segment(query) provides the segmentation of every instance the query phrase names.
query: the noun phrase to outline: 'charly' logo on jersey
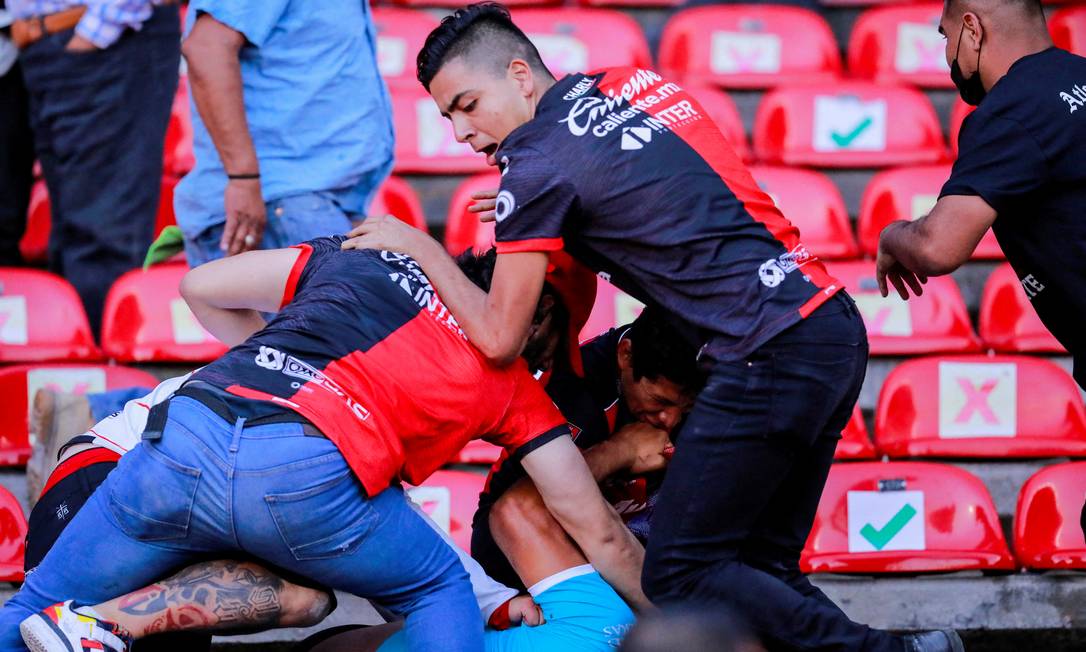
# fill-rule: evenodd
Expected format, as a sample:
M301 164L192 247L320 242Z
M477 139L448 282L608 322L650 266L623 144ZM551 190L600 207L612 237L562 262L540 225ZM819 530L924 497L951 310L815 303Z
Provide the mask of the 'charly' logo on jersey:
M568 101L572 101L582 96L590 90L594 85L596 80L591 77L584 77L579 81L563 96L563 100Z
M496 197L495 210L495 220L500 223L510 215L515 208L516 204L514 195L507 190L501 190Z
M1069 92L1060 92L1059 96L1062 101L1066 102L1069 107L1069 113L1074 113L1081 107L1086 106L1086 89L1077 83Z

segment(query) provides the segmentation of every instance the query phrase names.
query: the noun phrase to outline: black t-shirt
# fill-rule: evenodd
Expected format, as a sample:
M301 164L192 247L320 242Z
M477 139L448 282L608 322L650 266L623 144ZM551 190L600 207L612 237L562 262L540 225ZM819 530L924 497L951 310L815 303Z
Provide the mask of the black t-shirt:
M818 259L805 248L796 229L755 182L720 131L696 100L679 86L650 71L633 68L613 68L563 78L542 96L533 119L514 130L495 152L503 173L496 208L495 240L498 253L565 250L641 302L661 307L680 321L677 325L696 348L708 343L706 353L718 359L740 360L777 334L801 320L841 288Z
M961 195L979 196L998 213L992 230L1043 323L1075 357L1075 376L1080 385L1086 385L1086 231L1086 59L1054 47L1017 60L963 124L959 138L959 157L940 196Z

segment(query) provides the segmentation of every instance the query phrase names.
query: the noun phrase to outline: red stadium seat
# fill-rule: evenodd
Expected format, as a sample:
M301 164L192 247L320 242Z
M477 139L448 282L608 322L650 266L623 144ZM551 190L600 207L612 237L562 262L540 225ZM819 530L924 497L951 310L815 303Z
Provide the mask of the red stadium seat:
M54 365L18 365L0 368L0 395L3 401L0 411L0 466L24 465L32 452L28 437L28 421L34 396L38 389L43 388L65 393L84 394L138 386L155 387L159 381L150 374L140 370L119 366L84 364L58 364ZM73 436L79 433L69 433Z
M22 582L24 578L23 570L25 549L25 540L27 533L27 523L19 501L6 489L0 487L0 581L9 582Z
M471 197L474 192L498 189L500 176L495 172L488 172L465 179L455 191L450 202L445 229L445 247L450 254L455 256L470 248L480 252L487 250L494 244L494 223L481 223L477 214L468 212L468 207L473 203Z
M434 473L421 485L407 489L409 496L441 527L450 535L458 546L465 551L470 551L471 527L474 514L478 506L478 497L484 487L486 475L464 471L440 470Z
M1025 356L977 356L930 357L905 361L893 369L882 385L876 413L876 444L882 452L895 457L905 456L998 458L1020 458L1064 456L1086 456L1086 412L1076 385L1068 373L1051 361Z
M861 7L872 6L895 5L901 4L906 5L913 3L916 0L820 0L820 5L828 7Z
M1008 549L994 504L986 488L978 478L966 471L950 465L914 462L859 462L833 465L820 502L813 527L801 559L801 568L806 572L859 573L906 573L972 570L1015 570L1015 562Z
M107 297L102 326L102 343L107 355L121 362L204 362L213 360L224 353L228 348L212 336L196 319L179 293L179 284L188 268L183 264L162 264L143 270L133 270L120 277L114 284Z
M897 168L883 171L873 177L866 188L862 198L857 228L861 248L866 255L876 256L880 232L893 220L914 220L928 214L937 201L942 186L950 177L951 167L947 165ZM1003 259L1004 255L990 228L981 240L973 254L972 259Z
M1043 324L1031 304L1017 275L1009 264L1004 264L990 274L982 294L979 318L979 333L985 345L999 352L1016 353L1066 353L1065 349Z
M834 457L835 460L868 460L876 458L876 450L868 434L867 428L861 410L857 404L849 421L842 433L842 437L837 446Z
M584 6L595 7L615 7L638 8L671 7L676 7L683 4L683 0L580 0L580 4Z
M391 214L407 224L424 231L428 230L424 214L418 196L407 182L401 178L392 176L385 180L374 199L369 209L369 215Z
M441 116L440 111L432 98L419 86L405 86L392 89L394 121L396 136L396 173L443 174L457 174L481 172L488 169L484 155L475 153L468 144L457 142L450 122Z
M419 7L427 7L457 9L462 7L466 4L459 0L391 0L391 4L400 6ZM504 4L509 7L532 6L553 6L562 4L562 0L507 0Z
M769 194L786 218L799 228L802 241L813 255L829 259L843 259L854 258L859 255L859 249L853 236L848 214L844 201L835 184L827 176L814 171L781 167L753 167L750 172L762 189Z
M734 88L765 88L832 79L841 71L841 64L837 44L828 24L817 12L797 7L765 5L732 5L700 7L682 10L674 14L665 26L659 49L659 67L662 75L684 82L704 82Z
M1079 521L1086 489L1086 462L1074 462L1045 467L1037 472L1023 485L1019 497L1014 525L1014 545L1017 557L1027 569L1086 569L1086 541Z
M640 314L644 307L641 302L615 287L604 279L598 279L595 302L591 313L585 325L581 331L581 340L584 341L597 336L613 328L630 323Z
M974 111L975 107L966 104L959 99L955 99L951 112L949 130L949 141L952 159L956 159L958 155L958 141L962 125L966 117Z
M522 9L512 12L513 20L535 44L545 64L556 77L578 72L586 72L603 68L630 66L652 68L652 60L648 45L638 23L631 17L621 12L607 9L586 9L562 8L558 9Z
M829 266L830 273L842 282L857 303L867 328L871 355L912 355L942 352L972 352L980 350L980 342L973 330L962 295L955 281L948 276L930 278L922 296L903 301L892 288L888 297L882 297L876 283L874 261L837 262Z
M733 101L727 93L714 87L697 84L685 87L687 91L694 97L721 131L740 159L747 163L753 161L753 154L747 141L745 130L740 114Z
M477 464L489 466L493 465L501 457L503 450L501 447L491 444L482 440L472 440L463 448L453 462L463 464Z
M1056 46L1079 55L1086 55L1086 7L1078 7L1062 9L1052 14L1048 22L1053 41Z
M373 11L373 18L377 33L377 63L380 74L390 86L406 85L417 86L416 71L416 57L429 33L438 25L439 21L433 16L425 12L409 9L386 7L375 7Z
M947 158L941 129L930 101L920 91L904 86L879 85L869 82L851 81L831 84L785 87L769 92L761 102L755 119L754 144L756 153L763 162L824 167L879 167L943 162Z
M73 287L61 277L42 271L18 268L0 268L0 362L91 361L101 359L101 353L96 345L81 301Z
M168 175L181 176L191 170L195 163L195 158L193 146L193 129L191 119L191 109L189 101L187 78L182 76L175 94L165 138L164 150L163 173Z
M953 88L945 55L945 40L938 30L943 3L924 3L923 4L883 7L868 10L862 13L852 28L848 48L849 71L856 77L891 83L908 83L930 88Z

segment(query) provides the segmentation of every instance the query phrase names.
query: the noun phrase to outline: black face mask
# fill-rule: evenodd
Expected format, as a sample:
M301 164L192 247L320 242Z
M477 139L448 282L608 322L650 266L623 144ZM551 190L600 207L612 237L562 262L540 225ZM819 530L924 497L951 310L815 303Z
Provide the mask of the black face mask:
M950 69L951 78L963 101L972 106L977 106L984 98L987 92L982 83L979 71L980 50L978 50L977 69L969 78L965 78L958 63L958 57L964 32L964 22L959 35L959 41L954 59L951 64Z

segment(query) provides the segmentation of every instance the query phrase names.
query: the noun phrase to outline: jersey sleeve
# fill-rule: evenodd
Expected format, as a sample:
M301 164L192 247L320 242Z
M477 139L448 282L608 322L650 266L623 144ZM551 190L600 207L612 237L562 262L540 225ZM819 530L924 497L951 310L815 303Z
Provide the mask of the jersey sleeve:
M563 248L562 230L566 217L576 203L576 192L573 186L544 155L529 148L521 148L502 155L503 169L499 192L496 203L495 243L498 254L534 251L555 251Z
M1020 124L1010 119L974 114L967 118L959 138L959 156L953 167L950 178L943 187L940 196L963 195L980 197L1000 215L1007 213L1014 203L1040 188L1046 179L1047 165L1042 151L1030 133Z
M485 435L483 439L506 449L513 461L518 461L529 453L556 438L570 434L568 423L539 382L534 379L523 364L519 364L516 369L511 370L514 386L512 396L500 421L493 434Z
M341 243L345 240L345 236L336 236L318 238L290 247L299 250L300 254L293 264L286 283L280 305L280 310L291 302L298 292L305 286L314 271L332 254L339 251Z

